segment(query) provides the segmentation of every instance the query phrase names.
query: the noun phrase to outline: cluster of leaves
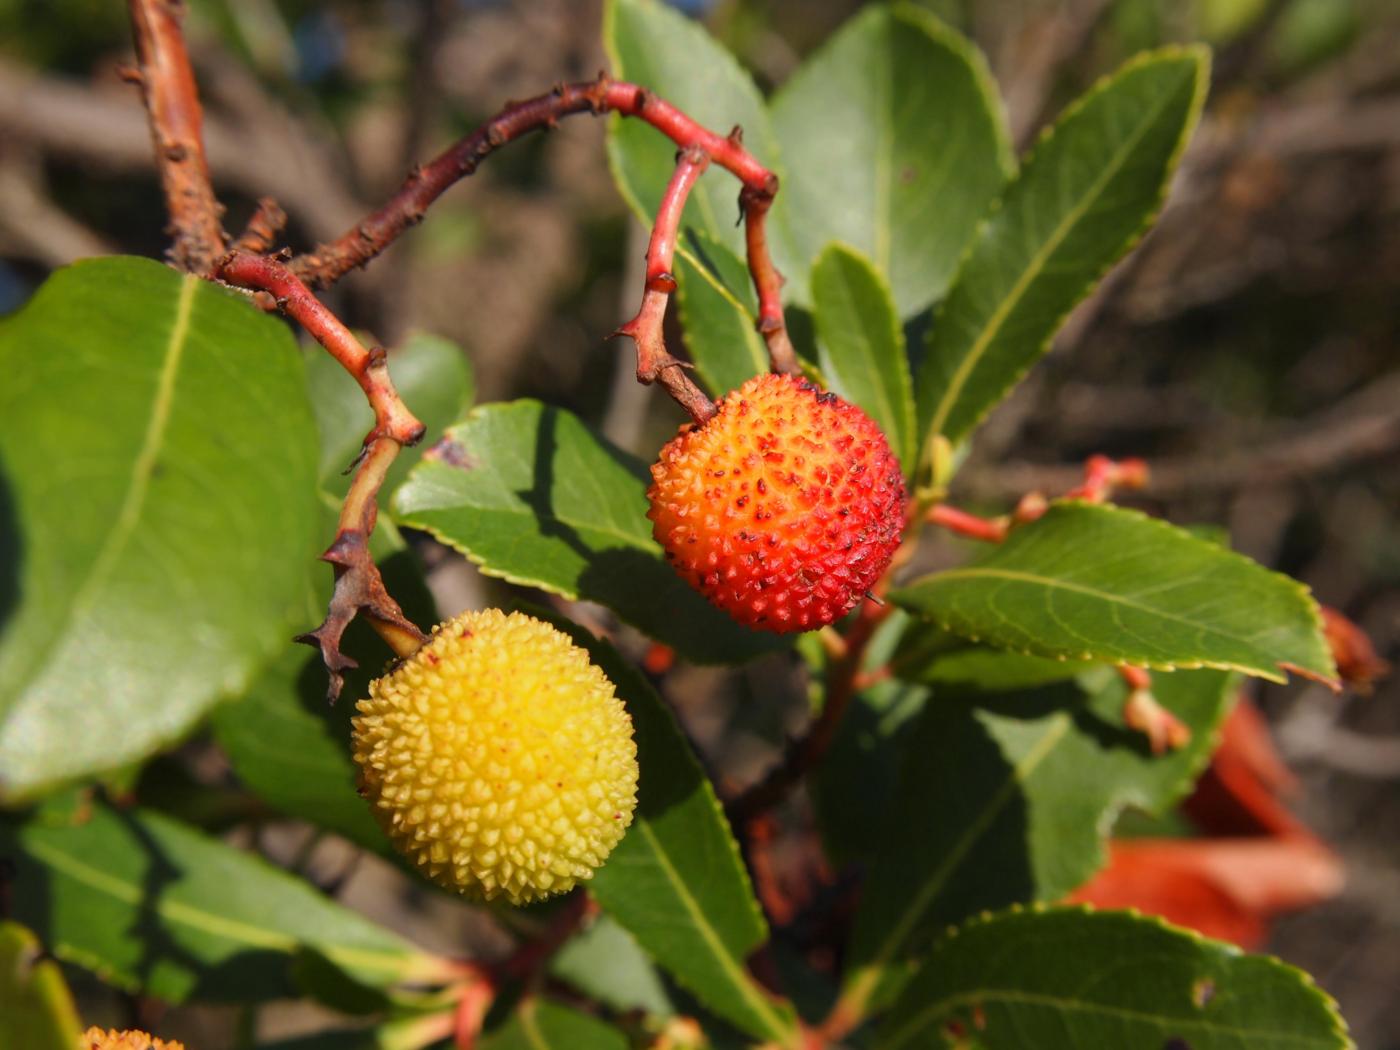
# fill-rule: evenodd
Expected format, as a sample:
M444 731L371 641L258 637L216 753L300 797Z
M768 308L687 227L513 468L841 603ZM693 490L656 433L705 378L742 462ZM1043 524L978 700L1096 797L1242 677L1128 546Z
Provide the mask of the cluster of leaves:
M321 895L304 880L222 842L230 799L141 772L147 760L206 724L259 809L300 818L387 857L389 847L354 791L346 710L325 710L316 655L285 644L324 607L330 580L316 560L369 418L356 386L322 355L302 359L285 328L227 291L140 259L103 259L61 270L0 332L0 537L0 803L0 855L14 864L8 906L60 959L161 999L254 1002L303 993L373 1024L281 1047L421 1047L444 1038L461 969ZM1181 797L1205 762L1239 674L1334 676L1312 601L1301 587L1193 534L1118 508L1065 501L971 564L903 583L868 659L895 676L860 693L812 789L826 851L866 873L838 987L800 973L807 1020L845 1014L860 1046L1347 1046L1335 1008L1300 972L1137 916L1050 907L1102 865L1106 830L1125 806L1161 813ZM798 346L813 376L865 409L889 435L922 502L941 498L957 448L1046 348L1060 321L1149 225L1202 104L1206 57L1190 48L1142 55L1069 107L1026 158L1015 158L983 60L968 42L916 8L874 6L850 21L767 102L732 58L690 21L649 0L613 0L604 30L615 73L650 86L709 126L743 125L748 146L784 180L770 225ZM646 462L608 443L572 414L531 400L469 407L473 384L457 349L423 336L390 357L399 391L439 440L432 455L397 470L376 548L392 591L419 623L437 619L401 527L429 532L503 580L598 604L693 662L738 663L787 643L737 627L684 586L666 565L645 520ZM588 887L605 917L562 950L551 971L627 1027L530 995L492 1016L485 1047L625 1047L679 1012L701 1015L713 1041L797 1046L799 1007L757 985L745 963L770 935L712 785L652 683L611 646L560 620L610 676L635 720L642 782L635 826ZM680 315L697 373L715 394L768 367L733 221L733 184L712 173L696 187L679 253ZM0 932L0 1034L35 1048L61 1047L76 1024L59 976L16 926ZM1189 746L1157 758L1122 724L1119 662L1161 668L1154 692L1193 732ZM608 149L621 192L647 216L672 170L671 147L641 125L615 124ZM817 681L826 670L817 647L796 647ZM72 788L98 780L121 805Z

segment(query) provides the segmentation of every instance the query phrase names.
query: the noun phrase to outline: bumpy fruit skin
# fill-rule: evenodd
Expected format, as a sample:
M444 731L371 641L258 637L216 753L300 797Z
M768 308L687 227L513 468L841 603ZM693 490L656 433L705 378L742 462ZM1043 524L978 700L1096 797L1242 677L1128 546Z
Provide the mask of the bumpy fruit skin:
M724 398L716 416L701 426L686 427L662 449L648 494L654 535L679 573L711 601L741 623L781 633L810 630L832 623L851 609L883 573L898 546L905 519L906 493L899 463L876 424L857 407L797 377L769 374L755 377Z
M106 1030L93 1026L80 1039L80 1050L184 1050L183 1044L177 1041L166 1041L155 1038L144 1032L133 1030L124 1031Z
M479 900L503 896L517 905L568 890L602 864L633 819L638 772L631 719L606 676L562 632L530 616L493 610L466 613L437 627L429 642L387 675L373 682L353 721L353 754L360 771L361 791L396 847L437 883Z

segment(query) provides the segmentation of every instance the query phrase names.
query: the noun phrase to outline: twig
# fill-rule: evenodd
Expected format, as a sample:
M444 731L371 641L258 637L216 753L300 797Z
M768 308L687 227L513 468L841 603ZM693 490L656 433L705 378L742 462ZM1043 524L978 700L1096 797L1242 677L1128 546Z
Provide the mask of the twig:
M173 241L169 254L172 262L182 270L208 276L224 249L226 239L221 224L222 207L214 196L202 139L202 111L181 27L182 5L176 0L130 0L129 7L140 69L137 75L143 90L159 172L167 204Z
M670 296L676 288L676 280L672 272L674 251L682 212L689 193L710 162L709 156L696 145L679 151L675 171L663 195L649 242L643 300L637 314L614 334L632 337L637 351L636 379L645 385L660 381L674 399L683 406L697 424L702 424L717 414L713 402L690 380L681 363L666 350L663 331L664 318Z
M232 247L233 251L260 254L270 251L287 222L287 215L272 197L261 197L258 202L257 209Z
M1214 451L1204 455L1154 460L1146 491L1157 497L1233 489L1252 485L1273 484L1332 470L1400 447L1400 373L1391 373L1274 439L1252 442L1248 447ZM966 490L980 497L1014 496L1032 489L1055 490L1071 487L1082 469L1073 465L1012 464L968 473Z
M66 265L79 258L108 254L114 250L104 238L67 213L47 194L38 157L27 156L27 151L16 151L19 155L6 157L0 164L0 234L4 234L4 251L33 259L50 268Z
M999 543L1006 539L1009 524L1005 518L995 519L984 518L959 509L945 503L937 503L929 510L926 519L929 523L943 528L962 537L986 542Z
M463 984L454 1019L454 1050L473 1050L487 1013L504 983L509 980L518 980L530 985L534 983L555 953L584 925L598 914L598 906L586 892L579 890L557 912L541 935L520 945L511 955L494 964L470 964L471 978Z
M261 304L285 311L325 347L357 381L374 411L376 422L368 435L340 516L336 537L321 558L335 566L336 586L325 621L314 631L297 639L319 647L330 677L328 697L333 703L343 686L343 671L357 665L339 649L343 632L357 613L364 612L371 625L400 657L410 655L427 639L388 594L367 546L377 519L377 497L388 469L403 446L416 444L426 429L401 401L390 378L383 348L368 349L281 263L269 257L233 251L218 262L215 276L234 285L269 293L272 299Z
M530 132L554 127L561 118L580 113L602 114L612 112L646 121L684 149L696 147L742 182L740 198L745 224L750 272L759 301L758 329L766 340L775 371L795 373L800 369L785 327L780 295L781 280L768 251L765 220L778 189L778 178L743 148L739 128L724 136L717 135L643 87L600 75L596 81L557 85L550 93L511 105L431 161L409 173L396 196L334 241L293 260L290 269L313 287L325 287L376 256L406 230L421 221L429 205L455 182L474 173L482 160L502 146Z
M303 126L296 127L281 107L245 75L237 77L232 87L247 94L246 105L262 113L261 120L240 122L206 110L203 131L207 161L219 185L237 188L247 196L272 195L316 237L332 236L363 211L364 204L351 195L328 149ZM58 77L40 75L0 59L0 138L7 144L29 142L51 157L70 158L90 167L143 173L153 169L148 118L135 97L72 83Z
M389 377L385 352L381 349L367 350L340 320L319 301L289 267L269 257L234 250L219 261L215 276L234 285L269 292L275 297L277 306L298 322L332 354L360 385L375 413L376 425L366 438L366 446L377 437L390 437L402 445L412 445L422 438L425 428L400 399Z
M877 628L893 612L894 606L866 600L862 605L857 618L844 637L845 649L828 667L826 694L821 711L805 734L792 740L779 763L770 769L766 775L726 805L726 814L735 827L745 825L777 804L825 755L833 742L842 719L857 690L856 686L867 647Z

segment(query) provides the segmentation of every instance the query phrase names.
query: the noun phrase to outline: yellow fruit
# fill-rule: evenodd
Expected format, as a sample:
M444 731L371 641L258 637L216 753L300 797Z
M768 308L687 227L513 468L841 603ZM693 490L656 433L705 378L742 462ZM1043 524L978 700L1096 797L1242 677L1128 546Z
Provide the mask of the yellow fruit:
M80 1039L80 1050L184 1050L183 1045L176 1041L167 1041L155 1038L144 1032L132 1030L125 1031L105 1030L93 1026Z
M493 610L466 613L437 627L427 645L372 685L353 720L353 753L360 770L361 790L396 847L437 883L481 900L504 896L516 905L568 890L600 866L632 822L638 773L631 720L608 679L565 634L530 616Z

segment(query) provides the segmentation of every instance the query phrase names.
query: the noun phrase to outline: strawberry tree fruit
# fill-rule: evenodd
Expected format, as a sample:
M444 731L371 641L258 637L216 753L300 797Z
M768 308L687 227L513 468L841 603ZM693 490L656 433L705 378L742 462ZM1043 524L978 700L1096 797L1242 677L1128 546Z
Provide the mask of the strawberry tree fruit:
M883 574L899 544L905 520L906 494L900 465L882 432L862 410L802 378L767 373L750 380L724 398L716 415L704 424L686 427L661 450L648 495L654 535L679 573L711 601L741 623L780 633L812 630L830 624L851 610Z
M560 631L530 616L490 609L465 613L437 627L429 643L370 686L370 696L359 703L352 737L362 792L393 843L435 882L473 898L491 899L502 896L516 905L568 890L600 866L629 826L635 806L638 771L631 719L606 676Z

